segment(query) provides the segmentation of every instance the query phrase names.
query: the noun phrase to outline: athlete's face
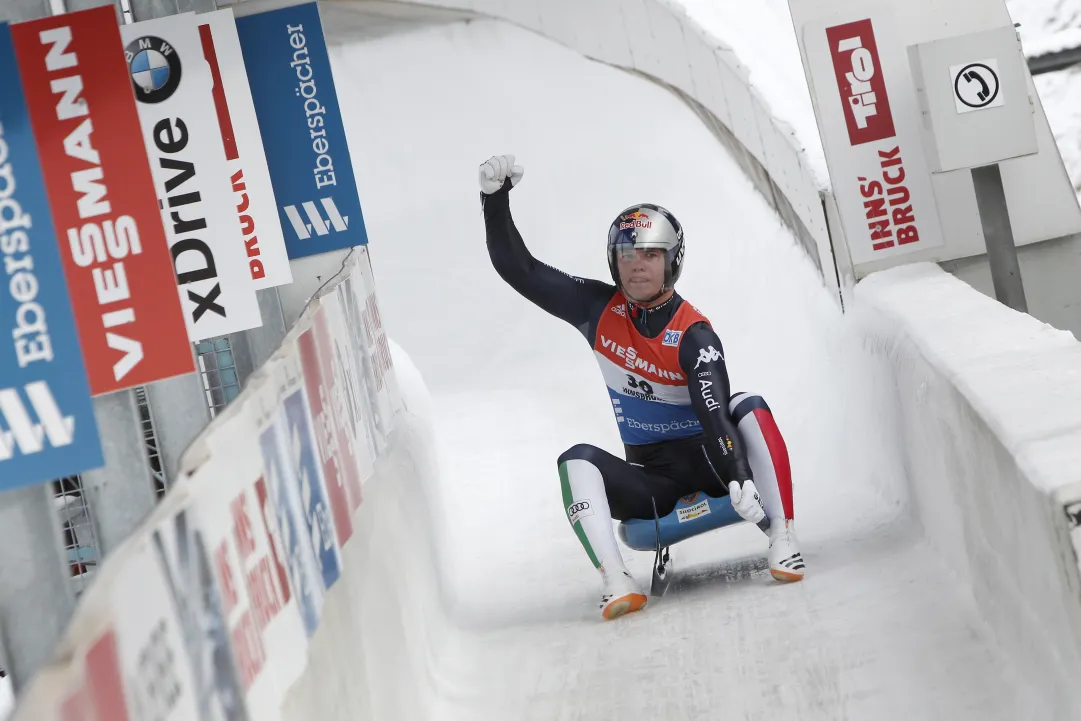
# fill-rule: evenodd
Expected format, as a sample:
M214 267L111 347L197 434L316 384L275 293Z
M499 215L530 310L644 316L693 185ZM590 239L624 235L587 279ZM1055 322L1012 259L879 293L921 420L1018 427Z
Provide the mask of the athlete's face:
M659 249L633 249L617 254L617 265L621 282L625 293L633 300L646 301L659 293L663 284L665 267L665 253Z

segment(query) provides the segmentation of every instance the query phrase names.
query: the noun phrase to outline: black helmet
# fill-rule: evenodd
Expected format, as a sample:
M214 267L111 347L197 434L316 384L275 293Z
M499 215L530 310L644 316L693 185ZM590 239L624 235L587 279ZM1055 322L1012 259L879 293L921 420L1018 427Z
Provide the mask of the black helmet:
M655 248L665 250L666 263L664 283L657 297L674 286L681 274L684 251L684 235L680 223L668 210L660 206L646 203L631 206L623 210L610 226L607 245L608 263L614 283L621 288L616 255L623 249Z

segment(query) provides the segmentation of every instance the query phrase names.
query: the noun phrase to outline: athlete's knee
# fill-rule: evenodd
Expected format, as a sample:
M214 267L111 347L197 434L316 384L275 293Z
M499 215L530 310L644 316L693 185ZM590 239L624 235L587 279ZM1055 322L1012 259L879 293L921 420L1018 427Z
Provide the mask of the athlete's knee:
M765 411L768 414L773 415L765 400L760 395L741 392L732 395L729 404L729 408L730 412L737 424L741 419L757 410Z
M561 465L566 462L572 460L584 460L597 466L596 460L600 451L597 447L584 443L579 443L568 449L557 458L557 465Z

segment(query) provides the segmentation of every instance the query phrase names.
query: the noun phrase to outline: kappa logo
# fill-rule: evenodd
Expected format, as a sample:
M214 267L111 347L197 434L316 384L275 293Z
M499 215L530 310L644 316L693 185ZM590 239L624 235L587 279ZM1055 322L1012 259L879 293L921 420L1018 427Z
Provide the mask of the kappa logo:
M724 359L722 354L719 352L711 345L706 349L700 349L695 369L696 369L704 362L710 362Z
M63 415L47 383L43 381L35 381L24 386L24 391L39 422L35 423L16 388L0 389L0 414L9 430L0 430L0 462L13 458L16 445L21 454L29 455L44 451L46 438L52 447L63 447L71 444L74 439L74 417Z
M678 347L682 333L682 331L666 330L661 344L665 346Z
M125 54L138 101L146 103L160 103L172 96L180 84L182 72L181 60L176 50L163 39L155 36L143 36L125 46Z
M311 238L313 229L315 234L321 236L329 234L332 229L336 232L342 232L348 229L348 216L342 216L336 207L332 197L319 199L327 215L325 220L313 201L302 202L301 206L307 218L307 224L302 218L295 205L284 206L283 209L299 239L303 240Z

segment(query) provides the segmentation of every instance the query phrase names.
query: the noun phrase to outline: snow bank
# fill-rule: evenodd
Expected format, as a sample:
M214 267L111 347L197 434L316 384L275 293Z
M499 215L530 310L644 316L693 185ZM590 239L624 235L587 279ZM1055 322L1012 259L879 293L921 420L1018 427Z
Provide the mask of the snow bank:
M1030 58L1056 53L1076 48L1081 46L1081 28L1072 27L1055 32L1037 35L1031 39L1024 41L1023 45L1026 56Z
M438 475L433 451L430 402L424 383L404 352L395 345L394 362L406 410L396 419L396 435L385 456L377 461L372 479L364 486L365 500L353 521L358 533L342 550L343 573L338 584L327 594L322 623L310 643L308 668L288 692L283 703L282 721L356 721L360 719L428 719L438 696L436 688L438 652L449 629L439 553L441 542Z
M1033 78L1065 167L1075 191L1081 196L1081 67L1075 66L1057 72L1041 74Z
M895 369L907 466L918 512L931 542L969 587L1002 646L1040 681L1065 719L1081 702L1076 680L1081 674L1081 589L1076 551L1070 540L1081 492L1081 348L1072 335L1016 312L979 293L931 264L917 264L871 275L856 287L856 314L876 351L889 357Z

